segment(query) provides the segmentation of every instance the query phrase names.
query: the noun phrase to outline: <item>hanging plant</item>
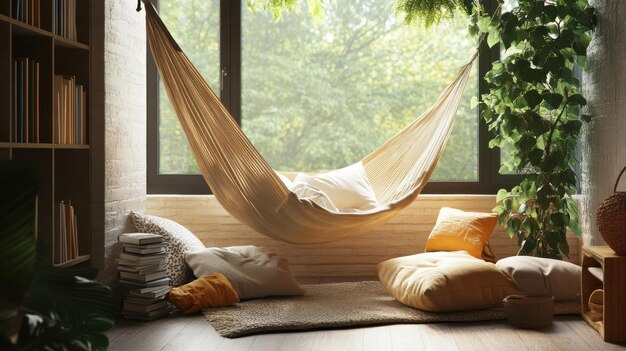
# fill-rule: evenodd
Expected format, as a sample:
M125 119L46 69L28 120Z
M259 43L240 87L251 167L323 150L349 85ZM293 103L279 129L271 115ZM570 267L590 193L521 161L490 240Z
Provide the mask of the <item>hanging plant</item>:
M579 239L581 234L578 224L577 204L572 197L578 190L578 181L575 169L577 162L575 151L582 124L592 119L580 110L587 103L580 91L580 80L576 77L575 70L584 68L586 52L590 39L589 33L596 25L594 11L585 0L554 0L550 1L520 0L512 11L493 18L486 15L481 7L476 7L472 17L471 32L486 35L490 47L498 43L505 51L502 59L495 62L485 77L490 86L488 93L483 95L480 105L481 116L495 135L488 145L492 148L510 145L510 155L500 168L501 173L523 173L524 179L509 191L502 189L497 194L498 206L494 209L499 215L499 222L505 226L510 237L517 236L520 247L518 254L561 259L570 254L565 232L569 227Z

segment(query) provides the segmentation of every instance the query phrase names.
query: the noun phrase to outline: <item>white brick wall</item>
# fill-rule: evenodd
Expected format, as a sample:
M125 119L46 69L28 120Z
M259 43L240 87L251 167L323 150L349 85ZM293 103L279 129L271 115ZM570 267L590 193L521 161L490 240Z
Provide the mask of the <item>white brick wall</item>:
M581 209L583 214L585 233L584 244L600 245L604 243L597 230L595 215L598 207L603 200L612 194L615 180L619 172L626 164L626 43L622 34L626 31L626 2L614 1L592 0L591 4L596 8L598 23L588 50L587 66L583 76L584 91L589 103L589 111L594 118L592 123L586 128L583 136L582 189L583 199ZM617 190L626 191L626 179Z
M128 219L128 212L132 210L141 211L145 210L146 190L146 51L145 12L135 12L136 2L129 1L107 0L105 4L105 55L104 59L105 65L105 264L99 280L111 285L115 285L116 275L114 258L118 255L119 247L116 243L118 234L134 229Z
M225 211L213 196L147 196L147 213L172 219L182 224L193 232L208 246L256 245L266 247L288 259L295 274L302 277L375 276L375 264L390 258L423 252L427 238L436 220L440 208L444 206L453 207L468 211L490 211L495 205L495 195L421 195L416 201L399 215L381 227L365 235L332 243L312 245L294 245L281 242L265 237L255 232L233 218ZM518 248L516 239L509 239L501 227L497 226L489 241L497 256L502 257L514 255ZM572 261L579 263L579 241L570 235L569 240Z

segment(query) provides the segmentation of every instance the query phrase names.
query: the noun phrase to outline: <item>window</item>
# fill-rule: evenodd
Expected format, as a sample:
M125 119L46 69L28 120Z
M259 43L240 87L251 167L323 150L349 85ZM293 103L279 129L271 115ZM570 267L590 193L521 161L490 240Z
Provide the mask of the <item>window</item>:
M208 0L159 0L160 15L177 41L241 125L245 133L274 169L285 171L322 171L344 167L359 160L387 140L431 105L470 56L475 45L461 23L451 23L427 30L417 26L405 26L396 18L392 0L371 0L355 2L335 2L322 18L314 19L305 11L289 14L276 24L270 14L250 12L245 2ZM508 177L498 176L499 154L487 148L487 131L470 101L486 88L479 77L489 69L489 64L498 51L483 48L467 87L450 140L425 192L454 193L494 193ZM183 133L151 64L149 68L148 189L149 193L207 193L208 189L198 171Z

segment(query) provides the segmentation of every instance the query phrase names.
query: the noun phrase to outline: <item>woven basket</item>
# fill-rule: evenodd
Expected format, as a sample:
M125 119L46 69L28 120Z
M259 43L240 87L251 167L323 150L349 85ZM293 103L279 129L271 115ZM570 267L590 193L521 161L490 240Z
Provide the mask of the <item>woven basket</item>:
M626 256L626 192L616 190L622 175L626 172L626 167L623 168L618 177L614 187L614 193L610 197L603 201L597 211L597 221L599 232L608 245L614 250L616 254Z
M532 329L546 327L552 324L554 309L554 296L548 296L530 297L519 295L510 295L504 299L503 303L505 315L507 316L510 324L516 327Z
M604 293L603 289L596 289L590 295L588 301L588 305L590 310L594 312L603 313L603 309Z

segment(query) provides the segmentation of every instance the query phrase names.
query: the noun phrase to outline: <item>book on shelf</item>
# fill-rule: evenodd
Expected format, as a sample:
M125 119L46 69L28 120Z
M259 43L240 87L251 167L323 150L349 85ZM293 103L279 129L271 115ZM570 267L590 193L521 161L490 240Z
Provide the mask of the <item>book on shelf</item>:
M133 244L135 248L137 245L141 245L141 247L155 247L153 246L142 246L148 244L155 244L163 242L163 236L159 235L147 233L126 233L122 234L118 237L118 241L127 244Z
M54 33L60 36L76 41L77 39L76 14L76 9L77 1L85 1L83 0L53 0L53 29Z
M128 233L120 235L118 239L122 244L123 249L117 262L119 281L125 289L122 315L126 318L148 320L169 314L171 308L165 297L171 289L169 285L170 281L164 266L164 262L166 255L163 251L163 237L159 235L143 233Z
M39 27L41 26L41 8L40 4L41 0L12 0L13 12L12 17L15 19L28 24L32 26Z
M57 204L57 215L58 226L55 232L57 235L53 236L54 249L53 250L53 263L60 264L76 258L79 256L78 249L78 228L77 230L78 217L75 213L74 207L72 206L71 201L59 201Z
M54 98L53 120L54 126L54 142L60 144L87 144L87 93L83 85L77 83L75 76L54 75Z
M40 66L39 62L31 58L25 57L23 58L18 58L14 60L14 71L13 78L14 82L13 115L13 141L17 143L39 143L39 104Z

